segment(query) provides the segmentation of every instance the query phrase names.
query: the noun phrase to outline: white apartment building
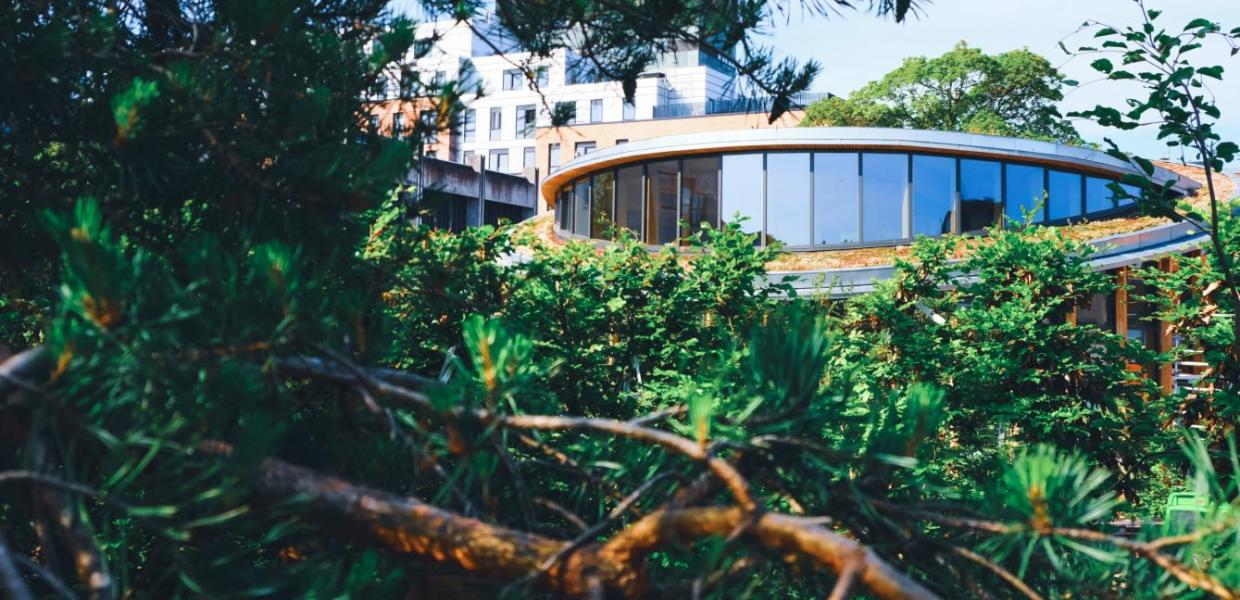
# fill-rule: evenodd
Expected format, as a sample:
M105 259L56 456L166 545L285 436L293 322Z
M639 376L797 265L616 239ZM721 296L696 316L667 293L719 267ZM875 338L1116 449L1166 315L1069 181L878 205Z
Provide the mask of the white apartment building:
M536 128L550 126L552 110L568 110L576 113L570 124L616 123L625 121L692 116L709 112L708 106L732 98L734 69L718 57L714 50L685 46L667 54L639 78L633 104L626 103L619 81L596 81L580 58L568 50L559 50L551 58L533 60L528 53L516 52L499 27L489 19L477 19L472 25L453 21L428 22L417 26L417 40L438 40L421 59L409 59L421 81L458 80L470 86L481 85L482 94L465 98L467 109L452 133L446 156L439 145L437 158L471 164L484 157L486 169L531 175L534 168L541 165L543 173L570 158L572 153L587 153L593 149L586 143L565 151L566 156L551 156L548 164L536 165ZM383 84L386 98L397 98L401 83L399 72L391 74ZM536 92L525 75L527 68L538 74Z

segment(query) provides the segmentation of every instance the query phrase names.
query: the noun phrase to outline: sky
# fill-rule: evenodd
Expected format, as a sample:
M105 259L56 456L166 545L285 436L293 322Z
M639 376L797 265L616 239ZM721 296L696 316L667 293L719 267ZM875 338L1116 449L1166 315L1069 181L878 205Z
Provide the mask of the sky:
M1122 82L1098 81L1098 75L1088 66L1092 58L1069 58L1057 45L1089 19L1122 25L1139 22L1140 14L1133 0L936 0L924 6L922 15L899 24L854 10L829 17L806 16L797 11L773 23L763 40L781 55L801 61L815 59L823 68L812 89L844 95L898 67L906 56L940 56L961 40L990 54L1026 48L1047 58L1069 78L1082 82L1079 88L1066 90L1066 97L1060 108L1063 113L1104 104L1123 107L1123 100L1139 91ZM1230 57L1227 45L1220 40L1195 53L1201 65L1223 65L1225 78L1212 87L1223 116L1219 130L1225 139L1240 140L1240 55ZM1203 17L1222 23L1225 31L1240 25L1240 0L1147 0L1147 7L1165 11L1157 22L1170 31L1177 31L1194 18ZM1100 143L1109 136L1124 149L1151 157L1180 157L1179 152L1157 141L1154 128L1143 128L1128 132L1101 128L1086 122L1075 123L1085 140ZM1065 43L1070 48L1089 43L1088 35L1070 37L1079 43ZM1240 170L1240 161L1228 167Z
M1121 25L1139 22L1140 13L1133 0L922 0L922 14L899 24L859 11L847 10L828 16L807 15L796 8L772 22L757 40L776 49L777 55L802 61L814 59L823 67L811 89L844 95L896 68L908 56L940 56L961 40L990 54L1026 48L1045 57L1069 78L1082 82L1079 88L1065 90L1066 97L1060 108L1063 113L1103 104L1122 107L1124 99L1140 93L1132 84L1100 80L1089 64L1092 58L1069 58L1057 45L1066 38L1069 49L1089 42L1089 35L1071 35L1088 19ZM1240 140L1240 55L1230 57L1228 48L1220 39L1195 53L1199 65L1223 65L1224 79L1213 86L1223 118L1217 130L1225 139ZM1194 18L1203 17L1222 23L1225 31L1240 25L1240 0L1147 0L1147 7L1165 11L1158 22L1170 31L1177 31ZM1149 157L1178 159L1181 154L1158 141L1153 127L1124 132L1077 121L1076 126L1087 141L1101 144L1105 136L1114 139L1123 149ZM417 5L417 0L393 0L392 6L403 13ZM797 0L772 0L782 6L798 6ZM1239 161L1228 166L1230 170L1240 169Z

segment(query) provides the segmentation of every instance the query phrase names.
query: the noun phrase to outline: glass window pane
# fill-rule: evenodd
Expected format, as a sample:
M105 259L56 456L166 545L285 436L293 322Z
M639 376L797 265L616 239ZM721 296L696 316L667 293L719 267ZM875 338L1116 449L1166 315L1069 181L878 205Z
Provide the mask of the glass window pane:
M719 156L684 159L682 167L681 185L682 219L687 221L689 226L685 236L701 231L701 224L706 221L713 227L718 224L719 206L718 182L719 178Z
M641 230L642 207L643 201L642 166L635 166L618 170L618 180L616 186L616 213L615 217L617 224L631 229L640 236Z
M649 191L647 212L646 235L647 244L665 244L676 240L677 230L678 172L679 168L678 161L666 161L648 164Z
M810 162L808 153L769 153L767 157L766 226L767 244L777 241L786 245L797 246L810 245L810 224L808 220L810 197Z
M567 186L561 190L559 199L557 202L557 208L560 218L560 228L565 231L571 231L572 222L573 204L572 186Z
M1001 199L1002 166L999 162L965 159L960 159L960 188L962 212L961 229L966 232L981 230L994 224L998 218Z
M933 236L951 233L955 200L956 184L956 163L955 158L931 156L915 156L913 158L912 196L913 234Z
M1092 324L1105 331L1114 331L1114 306L1115 296L1113 292L1109 294L1093 294L1088 305L1077 307L1077 324Z
M722 215L725 221L735 220L738 216L745 219L742 229L746 232L757 233L761 231L763 219L762 208L763 154L731 154L722 156Z
M612 198L615 184L614 173L606 172L593 176L591 212L591 237L598 238L606 238L608 229L612 224Z
M1049 218L1053 220L1075 217L1081 215L1082 199L1082 176L1078 174L1068 173L1057 171L1050 171L1048 175L1048 198Z
M589 236L590 213L589 208L589 182L587 178L576 182L574 186L574 204L573 233L583 236Z
M859 241L859 215L860 201L859 154L851 153L819 153L814 155L814 230L813 243L819 245L854 243Z
M1131 197L1139 198L1142 196L1142 192L1139 187L1127 184L1119 184ZM1136 200L1129 198L1119 200L1119 206L1121 207L1130 206L1134 204Z
M1028 211L1041 204L1045 189L1043 176L1044 168L1026 165L1007 164L1006 169L1006 218L1020 222L1024 220L1023 211ZM1042 211L1033 217L1033 222L1042 222Z
M1093 177L1086 177L1086 212L1092 213L1115 209L1114 195L1108 186L1111 182L1109 180Z
M908 154L862 154L863 241L868 242L901 239L907 237L904 227L904 211L905 197L908 179Z

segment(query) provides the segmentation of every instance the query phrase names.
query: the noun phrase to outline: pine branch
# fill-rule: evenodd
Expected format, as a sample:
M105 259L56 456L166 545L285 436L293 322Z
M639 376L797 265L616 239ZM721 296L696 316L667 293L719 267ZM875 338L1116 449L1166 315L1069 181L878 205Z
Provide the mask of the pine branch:
M520 578L539 571L539 567L572 543L490 524L440 509L413 498L394 495L273 459L262 462L255 483L259 493L279 502L294 497L305 498L311 510L308 517L328 529L342 531L366 543L392 551L446 563L484 577ZM590 596L593 578L603 587L634 598L643 593L643 560L656 550L709 537L729 535L753 520L752 514L736 507L704 507L657 511L637 521L604 544L591 544L553 565L540 583L552 590L574 596ZM856 560L859 583L880 599L937 599L936 595L884 562L869 548L819 526L815 521L767 512L752 521L751 538L761 546L784 555L798 555L840 573ZM231 455L231 446L217 441L200 447L203 451L222 456Z

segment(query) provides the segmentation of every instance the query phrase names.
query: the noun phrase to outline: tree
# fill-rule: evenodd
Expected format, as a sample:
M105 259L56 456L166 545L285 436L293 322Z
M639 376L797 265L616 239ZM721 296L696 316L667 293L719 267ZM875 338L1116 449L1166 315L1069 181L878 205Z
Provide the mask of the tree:
M524 249L526 260L513 260L512 229L481 228L458 236L405 223L396 191L409 149L366 132L355 103L409 40L409 23L387 19L376 2L274 3L26 3L0 16L8 75L46 74L51 104L4 103L5 197L34 188L0 231L31 241L3 254L6 293L40 293L44 322L0 368L0 590L20 600L39 592L94 597L428 595L433 597L698 595L934 597L936 592L1008 595L1209 592L1225 598L1236 585L1235 519L1220 508L1192 532L1149 530L1130 540L1099 531L1118 506L1106 473L1069 451L1023 445L982 491L934 464L949 414L944 392L917 372L858 393L853 373L830 365L844 335L815 306L778 299L787 289L760 276L771 255L735 225L694 235L692 262L674 248L655 255L630 238L602 251L582 243ZM1218 506L1236 497L1235 481L1214 471L1190 439L1193 474ZM674 2L661 8L715 9L715 22L736 5ZM649 23L632 41L639 47L669 33ZM673 12L664 22L681 28L687 17ZM908 11L907 1L874 4ZM481 4L453 3L469 15ZM1072 294L1044 294L1062 305Z
M1074 127L1060 115L1055 103L1063 99L1062 89L1065 79L1045 58L1023 49L992 56L961 42L951 50L937 58L915 57L906 59L899 68L857 90L846 98L834 97L821 100L809 106L802 124L806 126L851 126L917 128L1023 137L1076 144L1082 142Z
M1112 279L1088 266L1094 247L1066 239L1058 229L1027 226L991 229L986 238L964 239L949 237L923 240L916 246L912 262L897 262L895 275L875 292L857 297L843 306L837 323L844 334L832 364L839 370L853 369L856 389L871 396L918 381L933 383L944 389L945 429L951 433L936 450L935 467L962 481L963 488L982 489L998 475L1015 447L1041 442L1075 450L1097 465L1104 465L1116 476L1115 489L1134 503L1146 487L1161 488L1149 474L1173 444L1173 436L1162 427L1174 414L1151 380L1116 365L1151 364L1160 357L1095 326L1077 326L1066 318L1074 307L1086 307L1095 295L1114 292ZM964 245L965 258L949 261Z
M1155 292L1145 299L1159 307L1158 314L1184 335L1178 354L1203 353L1212 370L1201 386L1217 386L1217 392L1185 398L1181 418L1214 434L1220 443L1240 412L1240 319L1233 317L1240 305L1240 243L1235 216L1236 201L1221 197L1215 185L1225 164L1240 155L1240 145L1221 136L1216 127L1221 117L1211 85L1222 80L1224 69L1222 65L1200 65L1193 61L1202 47L1214 41L1228 45L1232 57L1240 53L1240 26L1227 31L1218 23L1204 18L1193 19L1178 32L1163 28L1159 21L1162 12L1135 0L1141 18L1136 25L1116 25L1090 20L1081 29L1092 34L1092 42L1077 49L1074 54L1096 57L1090 65L1107 80L1137 82L1145 97L1127 99L1123 108L1100 105L1077 114L1107 127L1128 131L1153 124L1168 147L1190 151L1205 169L1207 205L1203 207L1179 201L1168 185L1153 182L1154 167L1150 159L1127 153L1108 138L1108 153L1135 166L1140 174L1126 176L1122 181L1141 190L1135 196L1114 185L1116 193L1135 200L1147 213L1193 223L1209 236L1205 261L1182 261L1176 274L1148 272L1142 274L1155 284Z

